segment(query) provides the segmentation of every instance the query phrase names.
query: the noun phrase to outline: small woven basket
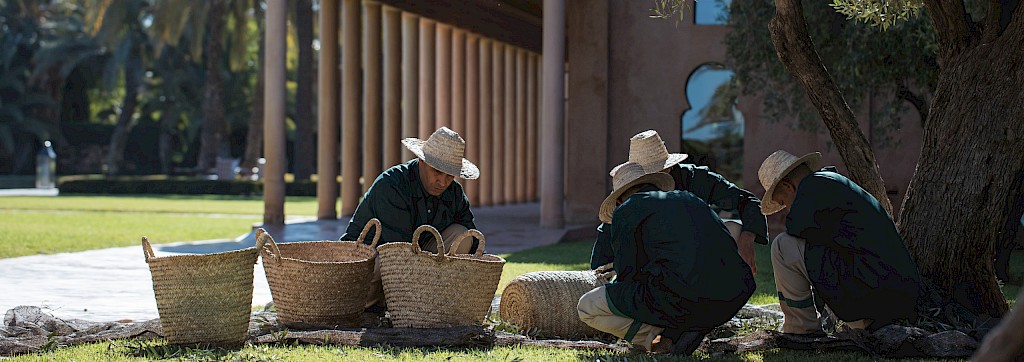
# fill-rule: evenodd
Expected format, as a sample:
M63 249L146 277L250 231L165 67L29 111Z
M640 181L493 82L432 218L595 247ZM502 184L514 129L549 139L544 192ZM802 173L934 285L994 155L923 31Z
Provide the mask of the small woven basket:
M147 238L142 237L143 250L152 275L153 287L164 335L170 344L228 347L241 345L246 340L252 304L254 268L262 243L258 240L256 247L227 252L198 255L180 255L156 257Z
M353 327L358 325L360 314L364 309L377 253L375 248L381 234L381 226L379 220L375 218L368 221L356 242L332 241L312 241L277 244L264 229L257 230L257 239L267 241L261 250L265 272L278 315L278 320L287 327L301 329ZM374 228L378 228L371 245L364 245L363 241L368 232Z
M541 271L527 273L513 278L502 292L499 308L501 320L514 325L532 336L546 338L574 339L597 336L603 333L581 322L576 309L580 299L585 293L608 283L609 275L596 273L592 271Z
M460 243L474 236L480 241L476 254L445 255L443 250L436 255L421 250L417 241L422 232L428 231L434 234L435 240L442 240L437 230L429 225L422 225L413 233L412 243L389 243L378 247L382 282L388 310L394 327L433 328L482 324L495 294L505 261L502 257L483 253L485 245L484 236L478 230L472 229L459 236L450 250L457 250Z

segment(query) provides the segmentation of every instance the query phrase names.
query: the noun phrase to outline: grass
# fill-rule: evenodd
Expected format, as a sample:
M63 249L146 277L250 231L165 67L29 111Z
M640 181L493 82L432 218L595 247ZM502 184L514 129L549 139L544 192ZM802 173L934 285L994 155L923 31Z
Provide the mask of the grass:
M101 248L138 245L141 236L146 236L155 243L235 238L250 231L252 224L262 221L263 204L260 198L213 196L60 196L56 197L0 197L0 244L0 258L79 251ZM286 215L315 215L317 201L311 197L288 197L286 204Z
M499 361L600 361L622 362L693 361L711 360L722 361L798 361L827 360L831 362L858 361L897 361L890 359L880 359L857 353L780 350L762 351L712 357L700 352L688 357L652 356L641 354L617 353L519 346L478 349L429 348L359 347L320 346L306 345L248 345L236 350L199 350L168 346L162 341L124 341L104 342L65 348L58 348L50 351L16 357L10 361L137 361L162 360L195 361L299 361L322 360L371 361L391 360L400 361L476 361L480 360ZM938 359L902 359L898 361L938 361Z

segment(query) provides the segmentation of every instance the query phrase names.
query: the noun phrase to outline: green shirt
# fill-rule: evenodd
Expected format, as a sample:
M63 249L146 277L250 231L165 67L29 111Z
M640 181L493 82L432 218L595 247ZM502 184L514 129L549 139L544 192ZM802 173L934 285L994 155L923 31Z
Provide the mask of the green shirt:
M867 318L877 321L871 327L879 327L901 318L913 319L920 288L920 275L890 216L873 196L847 178L827 168L806 176L799 184L795 198L786 219L787 233L806 240L805 265L816 296L820 296L840 319L850 321Z
M750 268L738 255L736 244L722 221L702 199L687 191L661 192L651 185L647 186L631 196L615 210L610 231L611 248L617 273L616 281L607 287L607 296L615 311L641 322L662 327L686 330L701 330L714 327L728 320L744 305L756 288Z
M380 244L391 242L410 242L415 229L421 225L428 224L441 231L453 224L460 224L469 229L475 229L474 216L470 209L470 203L459 183L455 181L437 197L429 195L420 182L418 159L414 159L409 162L392 167L380 174L366 193L357 207L345 232L340 239L350 241L356 240L366 223L372 218L379 219L383 228ZM368 245L377 231L372 231L364 240ZM425 232L421 237L421 241L430 234Z
M765 216L760 211L760 200L748 191L741 189L720 175L710 171L707 167L690 164L680 164L672 167L669 173L675 181L675 190L689 191L708 204L726 210L735 210L739 212L742 223L742 231L752 232L755 236L755 242L762 244L768 244L768 230ZM606 224L598 225L598 234L591 257L591 268L594 269L610 262L612 257L608 242L610 226Z

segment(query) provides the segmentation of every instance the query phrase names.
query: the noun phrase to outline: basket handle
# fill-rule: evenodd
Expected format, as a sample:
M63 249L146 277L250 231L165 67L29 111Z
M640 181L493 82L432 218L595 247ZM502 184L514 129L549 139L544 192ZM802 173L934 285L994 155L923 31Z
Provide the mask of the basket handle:
M263 255L265 260L269 256L274 262L278 262L280 260L281 254L277 244L269 233L263 228L259 228L256 233L256 247Z
M357 242L363 244L366 236L370 230L375 228L376 232L370 245L371 248L376 248L382 234L382 227L380 221L376 218L371 218L366 224L358 237Z
M155 255L148 239L146 236L143 236L141 240L141 241L143 248L145 259L147 262L151 259L155 258Z
M456 239L448 253L448 255L455 255L456 250L458 250L460 245L465 239L469 239L475 236L479 240L479 244L475 254L475 256L479 257L483 255L485 246L485 238L483 234L479 230L475 229L470 229L465 232L456 238Z
M432 233L435 238L436 242L440 249L437 254L437 258L440 262L446 259L445 254L443 250L443 244L441 236L437 229L432 226L428 224L420 225L414 232L411 242L415 251L418 253L422 251L419 245L419 240L420 236L424 231L428 231Z

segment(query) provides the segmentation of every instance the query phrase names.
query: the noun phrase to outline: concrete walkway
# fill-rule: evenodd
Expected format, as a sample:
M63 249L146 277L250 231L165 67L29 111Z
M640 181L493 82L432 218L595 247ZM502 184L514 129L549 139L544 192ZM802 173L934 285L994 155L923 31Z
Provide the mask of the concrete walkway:
M79 318L93 321L144 320L158 317L150 273L140 246L94 250L82 252L0 259L0 314L18 305L38 305L59 318ZM568 232L572 228L560 229L546 229L539 227L539 203L525 204L474 209L478 228L487 236L486 252L494 254L505 254L559 242L563 239L580 239L580 232ZM269 233L279 242L319 240L338 240L348 220L317 221L312 219L292 219L285 226L267 227ZM182 254L200 254L242 249L256 245L253 231L234 239L153 245L157 257ZM254 305L263 305L273 300L260 262L254 267ZM583 234L597 224L582 226Z

